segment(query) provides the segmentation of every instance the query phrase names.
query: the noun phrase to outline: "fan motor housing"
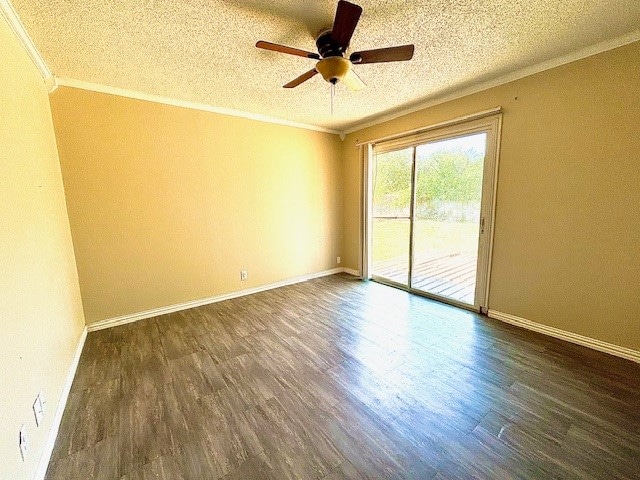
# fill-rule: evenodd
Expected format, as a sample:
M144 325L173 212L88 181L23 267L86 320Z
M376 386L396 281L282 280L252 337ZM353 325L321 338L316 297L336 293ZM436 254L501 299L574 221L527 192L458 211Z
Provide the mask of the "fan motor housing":
M322 58L333 57L342 57L344 53L341 46L334 40L331 29L325 29L319 33L316 39L316 44L318 51Z

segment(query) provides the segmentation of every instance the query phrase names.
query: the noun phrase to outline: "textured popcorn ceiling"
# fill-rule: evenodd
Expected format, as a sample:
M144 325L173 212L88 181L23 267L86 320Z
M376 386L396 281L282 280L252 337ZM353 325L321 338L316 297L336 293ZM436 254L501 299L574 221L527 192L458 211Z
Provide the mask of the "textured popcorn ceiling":
M355 93L339 85L334 114L330 112L330 86L317 76L296 89L282 89L282 85L313 67L314 60L255 49L255 42L260 39L315 51L314 34L332 22L338 0L12 0L14 7L49 68L57 76L242 111L341 130L372 118L537 64L631 32L640 28L640 0L427 0L409 1L359 0L364 12L351 43L351 51L410 43L416 44L416 54L411 62L355 66L368 87Z

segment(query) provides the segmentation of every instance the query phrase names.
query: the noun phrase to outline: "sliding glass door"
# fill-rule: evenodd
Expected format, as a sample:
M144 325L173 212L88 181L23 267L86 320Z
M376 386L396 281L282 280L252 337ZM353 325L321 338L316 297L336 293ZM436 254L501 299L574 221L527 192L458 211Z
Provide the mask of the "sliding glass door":
M485 156L487 134L483 132L474 134L425 143L416 147L416 158L413 265L411 285L413 289L461 302L470 305L474 305L477 275L483 168Z
M491 223L494 191L496 144L499 121L489 119L409 138L376 145L369 160L370 192L369 203L371 207L369 231L370 238L369 271L372 279L421 294L473 309L486 305L486 290L488 278Z
M413 147L376 155L374 160L375 164L373 182L372 249L372 274L389 282L409 287L410 264L411 212L414 154Z

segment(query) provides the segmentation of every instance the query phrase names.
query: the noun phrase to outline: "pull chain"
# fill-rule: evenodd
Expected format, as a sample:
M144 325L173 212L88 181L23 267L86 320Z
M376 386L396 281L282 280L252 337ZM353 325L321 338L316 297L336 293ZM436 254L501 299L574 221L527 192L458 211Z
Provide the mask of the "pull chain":
M334 113L334 107L335 89L335 83L331 83L330 87L331 97L331 115L335 114Z

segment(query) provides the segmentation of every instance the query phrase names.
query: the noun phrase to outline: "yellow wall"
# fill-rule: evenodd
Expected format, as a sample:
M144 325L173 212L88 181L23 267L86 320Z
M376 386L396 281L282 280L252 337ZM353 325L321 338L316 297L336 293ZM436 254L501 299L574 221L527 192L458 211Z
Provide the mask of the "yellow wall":
M344 232L343 253L346 267L359 269L360 233L361 168L355 143L436 123L498 106L504 107L502 142L499 171L493 263L489 307L495 310L640 351L640 129L640 42L626 46L450 102L436 106L348 135L344 144Z
M0 159L0 331L0 477L4 479L31 479L36 469L84 323L76 270L47 92L41 77L4 19L0 16ZM43 425L37 428L31 406L41 389L48 403ZM27 427L30 448L26 463L22 461L18 447L18 432L23 422Z
M335 268L341 242L341 143L338 136L70 88L59 88L51 97L51 101L87 323L226 293ZM248 269L249 281L240 282L240 269Z
M42 79L5 22L0 19L0 170L0 265L0 382L0 465L6 478L30 479L35 471L84 322L80 290L88 323L249 288L334 268L339 254L346 268L358 269L360 253L361 170L355 143L499 106L504 110L490 304L492 309L640 351L640 254L640 81L640 42L349 134L343 144L336 136L63 87L48 99ZM48 401L44 425L36 429L31 404L41 389ZM16 433L26 423L31 446L26 463L21 461ZM249 271L249 281L238 280L241 268Z

